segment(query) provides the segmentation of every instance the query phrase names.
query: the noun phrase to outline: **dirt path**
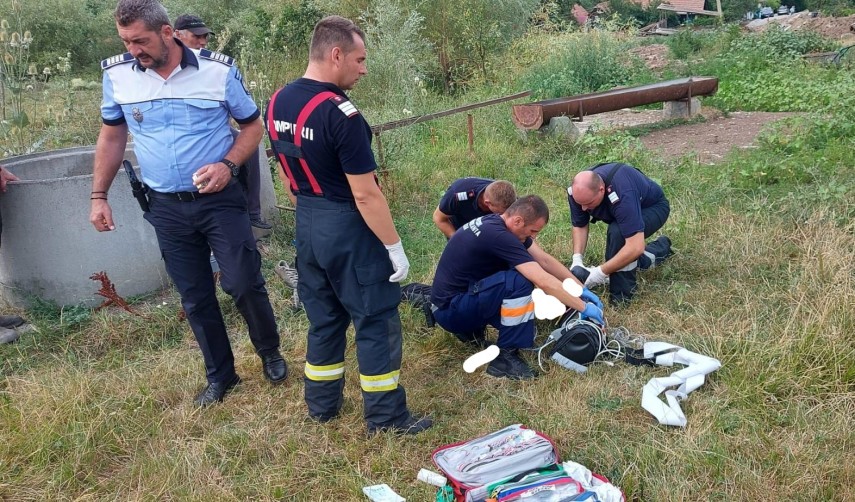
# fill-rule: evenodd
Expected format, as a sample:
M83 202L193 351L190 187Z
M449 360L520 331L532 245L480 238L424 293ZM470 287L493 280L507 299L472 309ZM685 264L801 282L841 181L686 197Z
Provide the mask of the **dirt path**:
M679 157L691 152L698 156L699 163L716 164L733 149L750 148L765 125L793 114L790 113L754 112L735 112L726 117L718 116L701 123L689 124L656 131L642 137L641 141L650 149L659 152L667 158Z
M652 132L639 138L646 147L669 159L691 154L697 155L700 163L715 164L733 149L750 148L765 125L791 115L791 113L753 112L733 112L726 118L716 111L704 109L702 113L707 119L703 122L677 126ZM585 118L597 128L626 127L656 123L662 120L662 112L655 110L636 111L630 110L620 110Z

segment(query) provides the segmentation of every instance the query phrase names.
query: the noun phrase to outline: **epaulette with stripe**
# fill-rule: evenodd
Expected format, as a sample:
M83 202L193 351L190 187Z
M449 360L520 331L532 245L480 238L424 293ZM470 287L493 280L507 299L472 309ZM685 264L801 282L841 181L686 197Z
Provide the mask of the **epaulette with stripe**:
M130 62L135 60L135 59L130 52L126 52L126 53L110 57L110 58L101 61L101 65L102 71L110 67L120 64Z
M349 118L359 114L358 109L348 100L342 96L337 95L328 99L332 102Z
M219 62L228 66L234 66L234 58L217 52L211 51L207 49L201 49L199 53L199 57L206 59Z

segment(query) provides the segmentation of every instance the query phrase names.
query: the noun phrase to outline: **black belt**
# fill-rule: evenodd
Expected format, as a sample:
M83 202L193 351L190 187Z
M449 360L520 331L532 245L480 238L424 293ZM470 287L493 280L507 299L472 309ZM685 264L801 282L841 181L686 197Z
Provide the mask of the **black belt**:
M208 193L204 193L188 191L180 192L159 192L152 189L149 189L148 193L149 197L156 199L162 199L186 202L194 201L201 198L219 193L220 192Z
M149 188L148 193L149 197L186 202L194 201L201 198L217 194L228 189L238 181L233 176L222 191L209 193L202 193L195 191L173 192L159 192Z

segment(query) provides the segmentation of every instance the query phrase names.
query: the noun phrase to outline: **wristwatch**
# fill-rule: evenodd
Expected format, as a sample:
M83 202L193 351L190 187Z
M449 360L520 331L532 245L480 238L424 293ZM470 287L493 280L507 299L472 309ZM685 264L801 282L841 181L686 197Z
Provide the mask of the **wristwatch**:
M240 167L233 162L226 158L222 158L220 162L224 164L230 169L232 177L237 177L240 173Z

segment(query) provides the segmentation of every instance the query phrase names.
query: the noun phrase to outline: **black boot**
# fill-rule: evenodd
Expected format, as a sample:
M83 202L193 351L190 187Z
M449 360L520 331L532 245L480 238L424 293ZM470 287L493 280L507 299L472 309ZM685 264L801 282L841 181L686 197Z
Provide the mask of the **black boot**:
M535 372L520 356L518 350L500 349L500 352L496 359L489 363L487 370L488 375L500 378L506 378L514 380L527 380L535 378L537 376Z

